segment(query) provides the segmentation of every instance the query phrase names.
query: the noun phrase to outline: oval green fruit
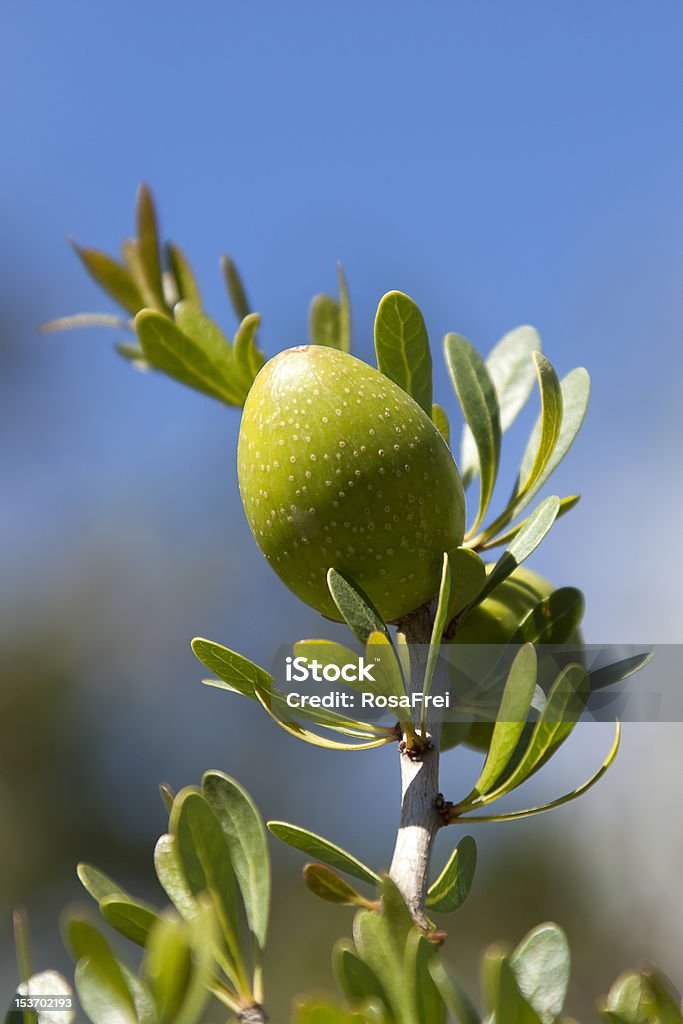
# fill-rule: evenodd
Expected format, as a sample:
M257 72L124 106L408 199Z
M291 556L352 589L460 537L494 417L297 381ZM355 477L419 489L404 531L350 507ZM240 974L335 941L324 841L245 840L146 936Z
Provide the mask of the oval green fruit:
M252 386L244 407L238 447L238 471L240 490L249 525L262 552L280 578L300 599L330 618L341 619L327 588L327 571L332 567L348 575L366 592L386 621L394 621L429 600L438 591L443 554L463 542L465 505L461 480L454 459L436 427L414 400L385 375L347 353L321 346L301 346L281 352L264 366Z

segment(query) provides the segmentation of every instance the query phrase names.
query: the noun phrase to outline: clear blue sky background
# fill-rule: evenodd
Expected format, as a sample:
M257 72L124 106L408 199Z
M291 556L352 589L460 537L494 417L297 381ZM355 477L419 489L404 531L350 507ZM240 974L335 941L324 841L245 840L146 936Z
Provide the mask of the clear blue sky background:
M144 178L156 192L165 233L181 243L197 267L209 310L231 327L216 261L225 250L237 259L263 323L267 352L306 340L307 303L315 292L334 288L335 260L343 260L351 284L357 354L371 358L371 323L379 297L392 287L407 291L421 304L437 348L445 330L458 330L486 350L506 331L522 322L536 325L559 372L586 364L594 379L593 406L582 437L558 475L559 493L584 492L581 506L556 531L533 564L560 583L577 583L587 590L589 636L594 641L677 641L681 634L680 563L683 297L683 6L673 0L566 0L291 3L202 0L202 4L24 0L3 6L0 37L3 157L0 168L2 345L3 498L0 526L7 540L2 595L33 610L58 607L64 590L96 567L108 581L105 620L78 643L94 691L92 769L108 781L113 810L144 830L152 781L135 811L126 790L140 763L120 753L143 744L151 781L167 775L180 785L213 760L231 770L225 738L255 725L247 708L237 731L223 698L189 685L199 674L186 648L189 635L202 632L263 658L267 624L275 644L317 630L319 622L276 584L249 536L237 498L233 453L239 417L163 378L142 378L114 355L107 332L38 337L34 325L61 313L108 308L65 244L66 235L112 251L131 229L134 188ZM318 752L301 752L298 791L270 812L296 817L318 782L335 784L335 757L321 767ZM527 418L510 439L508 475L532 422ZM107 648L119 630L136 635L137 646L114 655ZM455 413L445 372L440 369L436 396ZM311 805L312 825L326 829L333 811ZM268 731L275 756L293 743ZM633 771L648 761L632 740ZM272 783L253 784L264 802L272 797ZM349 795L339 792L333 815L338 818ZM191 728L203 744L182 741Z

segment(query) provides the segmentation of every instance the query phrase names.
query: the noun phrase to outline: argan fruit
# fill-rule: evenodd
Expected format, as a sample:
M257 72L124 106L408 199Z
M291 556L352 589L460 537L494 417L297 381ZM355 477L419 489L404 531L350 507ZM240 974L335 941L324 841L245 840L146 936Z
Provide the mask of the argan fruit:
M433 596L439 588L443 554L463 542L465 505L461 478L450 451L432 421L408 394L376 369L341 351L321 346L301 346L281 352L264 366L253 384L244 407L238 446L238 471L240 490L249 525L261 550L279 577L300 599L331 619L341 619L327 588L327 572L332 567L348 575L367 593L385 620L390 622L414 610Z

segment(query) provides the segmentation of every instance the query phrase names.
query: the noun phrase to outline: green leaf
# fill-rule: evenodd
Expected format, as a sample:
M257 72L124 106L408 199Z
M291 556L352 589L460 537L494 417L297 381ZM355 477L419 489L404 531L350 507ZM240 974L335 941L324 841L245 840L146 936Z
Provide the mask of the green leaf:
M315 1000L310 1002L299 1003L296 1008L296 1016L293 1024L363 1024L367 1019L364 1015L339 1009L332 1005Z
M147 985L124 964L119 964L123 976L134 1003L138 1024L159 1024L153 996ZM65 1020L64 1024L69 1024Z
M18 974L20 982L27 982L33 973L30 946L28 919L26 911L22 909L15 909L13 913L13 933L17 966Z
M541 350L541 340L536 330L528 326L522 326L506 334L492 350L486 360L486 365L496 393L499 407L501 433L506 432L515 420L529 398L536 378L532 353ZM464 485L468 484L478 471L477 449L470 429L466 426L463 432L461 462L461 469Z
M511 645L530 642L536 644L564 644L570 642L581 622L585 607L584 595L577 588L563 587L554 591L547 597L539 601L522 620L510 640Z
M189 986L192 973L192 958L189 937L179 920L169 914L164 914L155 924L147 944L143 966L143 974L147 980L155 1002L160 1021L164 1024L175 1020L179 1012Z
M265 829L260 815L250 795L233 779L218 770L206 772L202 779L202 792L220 824L230 851L230 857L244 903L247 921L260 953L265 949L270 899L270 864Z
M168 308L164 301L160 299L148 279L144 263L140 240L136 239L124 239L121 245L121 249L124 266L129 272L141 295L143 302L143 307L158 311L164 315L168 315Z
M347 281L342 264L338 262L337 267L337 273L339 292L340 296L339 303L340 318L339 319L339 348L344 352L350 352L351 346L352 325L350 299Z
M561 427L556 444L542 471L534 483L519 499L514 502L509 519L515 518L529 503L535 495L544 485L566 455L579 432L586 414L590 395L590 377L584 368L579 367L571 371L561 382L563 414ZM543 413L534 427L529 443L529 449L537 447L543 430Z
M194 638L191 643L192 651L201 663L205 665L210 671L214 672L233 689L245 696L256 699L254 686L258 683L267 688L272 684L272 678L266 671L244 657L229 649L211 641L201 638Z
M370 902L334 871L324 864L310 863L305 865L303 872L304 881L308 889L320 899L336 904L352 906L370 907Z
M248 315L240 324L235 336L233 349L235 369L247 392L250 388L256 375L265 361L263 353L256 347L256 334L262 318L257 314L253 313Z
M534 928L521 942L510 957L510 964L521 993L531 1005L544 1024L551 1024L561 1014L569 983L570 971L570 952L566 937L557 925L550 923Z
M405 953L408 937L413 928L412 917L393 882L384 875L381 884L383 911L381 915L361 910L354 922L354 937L359 954L378 978L386 994L388 1002L398 1024L414 1024L418 1020L414 973L405 970Z
M360 688L371 689L378 693L388 697L393 696L400 698L407 696L401 664L390 639L383 632L373 631L368 638L366 649L366 660L375 662L374 670L376 674L376 681L374 685L358 684ZM396 714L400 719L400 713L397 709Z
M166 834L161 836L156 845L154 853L155 868L160 884L175 907L184 918L190 920L195 918L197 914L197 904L193 893L188 883L179 858L176 837L170 834Z
M230 257L223 255L220 261L228 296L234 312L239 322L243 321L252 311L242 280L234 263Z
M611 1020L615 1018L622 1024L648 1024L652 1019L648 1012L648 1000L647 983L643 976L635 971L626 971L619 976L613 984L607 997L606 1006Z
M415 993L417 1008L417 1020L423 1024L446 1024L447 1009L438 987L431 976L430 969L431 963L439 957L434 946L421 934L415 930L409 935L406 947L406 971L413 970L415 979Z
M444 630L447 623L450 598L452 577L448 553L444 553L437 607L434 618L423 684L424 697L421 722L422 733L426 733L427 713L427 696L430 692L435 669L441 646Z
M138 189L136 216L138 241L141 262L145 277L161 309L166 307L163 288L158 231L156 213L151 193L148 187L143 184Z
M527 524L529 520L525 519L520 523L498 535L494 537L497 527L489 528L481 535L481 539L473 545L478 549L484 551L504 544L508 544ZM576 506L580 499L580 495L572 495L561 499L558 513L556 518L559 519ZM501 524L503 519L507 522L507 516L501 517Z
M175 793L170 784L164 782L159 784L159 793L165 808L169 814L171 810L175 796Z
M529 644L520 648L513 662L506 682L489 749L483 769L470 796L463 802L463 806L469 805L492 790L514 753L529 715L537 679L537 658L534 646Z
M522 994L508 959L495 950L485 953L484 964L485 977L489 978L487 983L489 1003L496 1024L542 1024L538 1015Z
M306 829L281 821L268 821L267 827L273 835L285 843L329 865L373 886L379 885L380 880L378 875L355 857L332 842Z
M433 911L440 913L450 913L459 909L469 893L475 873L477 856L476 843L472 837L466 835L457 845L439 877L429 888L427 896L427 906Z
M340 327L340 309L338 301L332 296L323 292L314 296L311 302L309 312L309 335L311 343L337 349L341 348Z
M460 547L449 553L452 578L452 584L447 618L449 622L463 610L477 595L483 587L486 581L486 567L484 562L476 552L468 548Z
M103 937L92 925L82 919L72 918L67 922L67 940L77 963L75 974L75 985L82 1008L94 1024L137 1024L134 1003L123 976L121 968Z
M92 898L98 902L109 896L116 896L128 898L128 893L108 876L103 872L89 864L79 863L77 867L77 875L83 886Z
M203 351L221 378L222 384L236 396L239 404L243 403L252 380L242 380L235 362L234 352L228 338L216 322L192 303L178 302L174 308L174 319L179 329Z
M181 248L173 243L168 243L167 248L168 259L175 284L178 300L201 308L201 295L196 278L189 262Z
M100 910L105 920L118 932L140 946L144 946L151 929L158 918L156 912L144 904L127 897L123 898L116 895L109 895L100 900Z
M412 397L428 416L432 416L432 361L428 335L423 316L417 304L406 295L398 291L391 291L380 300L375 320L374 334L378 368Z
M82 247L72 241L72 246L87 271L96 283L112 298L129 313L134 314L143 307L144 303L142 296L130 273L127 269L106 253L93 249Z
M210 350L210 345L192 339L168 318L152 310L144 310L135 317L135 329L144 355L148 362L174 379L202 393L218 399L228 404L241 405L242 397L228 381L229 371L229 349L225 357L218 358L216 353Z
M227 950L234 968L236 984L247 989L245 971L240 944L239 908L233 868L230 856L230 849L220 824L213 810L201 792L191 787L186 787L176 796L170 818L170 833L176 837L178 857L189 886L195 897L207 891L212 897Z
M371 998L378 999L383 1005L388 1005L388 1001L381 983L375 974L365 961L360 958L351 943L346 940L340 940L336 945L333 952L333 968L337 982L348 1000L352 1003Z
M432 420L442 436L446 444L450 445L450 426L446 412L439 404L433 404L431 416Z
M648 652L643 654L635 655L592 671L589 674L591 690L593 691L605 688L631 676L642 669L654 659L654 652Z
M484 585L476 597L467 607L463 615L480 603L521 565L538 546L550 530L558 515L560 503L558 496L550 496L540 503L510 543L487 577Z
M433 980L450 1015L460 1024L481 1024L481 1019L470 999L462 987L447 971L440 958L435 957L429 964L429 971Z
M329 591L340 613L360 644L366 644L371 633L377 631L389 637L388 630L381 617L368 596L353 582L343 573L332 568L328 571L327 578Z
M540 352L534 352L534 362L538 378L541 397L540 432L535 430L523 457L518 480L516 506L526 493L534 488L547 466L560 436L563 417L563 400L560 382L552 365Z
M114 345L116 353L133 365L135 369L141 372L147 372L153 368L146 358L142 349L137 345L121 342Z
M484 361L470 343L460 335L450 333L445 336L445 355L448 368L466 422L472 433L477 450L480 479L479 509L469 533L474 533L485 514L492 495L499 467L501 443L501 429L498 402L494 386Z
M128 321L114 315L102 313L82 313L54 319L42 324L39 329L42 333L46 333L88 327L106 327L126 331L130 326Z

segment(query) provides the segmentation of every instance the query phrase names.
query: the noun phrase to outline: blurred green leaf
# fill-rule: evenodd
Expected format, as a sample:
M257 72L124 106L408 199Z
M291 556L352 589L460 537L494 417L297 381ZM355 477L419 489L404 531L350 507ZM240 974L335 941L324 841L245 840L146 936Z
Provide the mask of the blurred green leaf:
M242 404L242 396L229 381L229 352L216 360L216 353L208 350L204 342L193 340L168 318L152 310L144 310L135 317L135 329L145 357L149 363L179 382L228 404L238 405Z
M430 418L432 414L432 361L428 335L423 316L417 304L406 295L398 291L390 291L380 301L375 320L374 332L378 369L411 396Z
M376 975L365 961L361 959L352 944L346 940L340 940L336 945L333 952L333 966L337 982L348 1000L353 1003L369 998L375 998L385 1005L389 1004L381 983Z
M281 821L268 821L267 826L271 833L285 843L329 865L373 886L379 886L380 879L378 875L355 857L332 842L306 829Z
M450 332L445 338L444 344L447 366L466 422L472 433L477 451L480 477L480 490L478 511L469 533L474 533L485 514L492 495L499 467L501 443L500 413L495 389L486 365L474 347L463 337Z
M127 897L123 898L117 895L109 895L101 899L99 905L103 917L115 930L138 945L144 946L150 931L155 922L158 918L156 912L144 904Z
M175 794L171 786L167 783L160 783L158 788L164 806L168 813L171 811Z
M256 347L256 333L260 325L261 319L258 314L254 313L248 315L240 324L235 336L233 349L235 369L244 385L246 394L250 388L256 375L262 367L265 360L263 353Z
M511 645L530 642L536 644L566 644L571 640L580 624L585 608L584 596L577 588L563 587L554 591L547 597L539 601L522 620L510 640Z
M337 349L341 349L340 322L341 316L339 303L332 295L321 293L314 296L311 302L309 312L309 337L312 344L320 345Z
M538 926L528 933L510 957L510 965L522 995L529 1002L544 1024L551 1024L561 1014L570 980L570 952L566 937L557 925L549 923Z
M103 313L82 313L54 319L41 325L40 331L44 333L88 327L107 327L125 331L130 329L130 322L117 316Z
M190 920L196 917L197 911L197 906L195 898L185 876L178 853L176 837L170 834L160 836L155 848L154 855L155 868L159 882L174 906L185 919Z
M189 262L181 248L173 243L168 243L167 248L168 260L175 285L178 301L183 301L201 309L201 295L196 278Z
M161 1024L169 1023L176 1020L191 980L192 972L192 954L188 934L178 919L169 914L164 914L155 924L147 944L143 966L143 974L148 983L153 996Z
M429 971L433 980L450 1015L460 1024L481 1024L481 1019L470 999L459 983L446 970L441 958L434 957L429 964Z
M134 1004L138 1024L159 1024L154 998L148 986L123 963L118 963ZM65 1020L64 1024L69 1024Z
M148 279L141 246L139 239L135 238L128 238L123 240L121 247L122 256L124 265L138 289L142 298L143 308L154 310L168 317L169 312L164 300L159 297Z
M460 909L469 893L475 873L477 856L476 844L472 836L465 836L459 842L438 878L429 888L426 902L430 910L440 913L450 913Z
M433 404L431 416L432 420L442 436L446 444L450 445L450 426L446 412L439 404Z
M337 1008L330 1004L315 1000L311 1002L297 1004L294 1024L363 1024L367 1019L364 1015L351 1011L345 1011Z
M28 918L26 911L18 908L13 911L13 932L17 969L20 983L27 982L33 973L31 957Z
M213 770L205 773L202 779L202 791L221 827L230 851L230 857L244 903L247 920L260 954L265 949L270 899L270 864L265 829L260 815L250 795L233 779L219 771Z
M367 595L343 573L331 568L328 572L327 577L328 587L333 600L344 620L361 644L366 644L371 633L377 631L389 637L387 628L378 612Z
M530 396L536 376L532 356L533 351L541 351L541 340L536 330L528 326L522 326L506 334L492 350L486 360L486 366L496 393L499 407L501 433L506 432L512 424ZM461 470L465 487L478 472L477 450L471 430L465 426L462 439Z
M351 307L348 286L345 273L342 264L338 262L337 267L337 273L339 292L340 297L339 302L340 319L339 324L339 348L345 352L350 352L351 348L352 332Z
M303 878L308 889L319 898L328 902L342 905L368 907L370 902L334 871L324 864L308 863L303 870Z
M105 253L94 249L82 247L73 241L72 246L88 273L93 279L104 291L130 314L136 314L144 305L143 298L129 271L114 259Z
M447 1009L438 987L435 983L430 972L430 965L439 957L435 947L421 934L415 930L409 934L406 945L406 971L414 971L417 1019L422 1024L446 1024L447 1016Z
M99 903L105 897L114 895L128 898L128 893L108 876L103 872L89 864L79 863L77 867L77 875L81 883L91 897Z
M241 277L232 259L225 254L220 260L221 268L223 272L228 297L238 322L242 321L252 312Z
M187 786L176 796L170 818L169 831L176 837L178 857L189 886L195 897L206 891L212 896L217 916L225 942L225 946L234 968L234 983L243 990L247 988L243 955L240 944L239 908L235 878L228 844L216 814L200 791Z
M152 366L147 360L141 347L137 345L124 342L119 342L114 347L115 351L123 358L132 364L137 371L145 372L151 370Z
M84 920L73 918L67 924L67 935L72 952L77 962L75 973L75 984L81 1006L93 1024L136 1024L137 1020L134 1003L118 963L106 941L94 927Z
M136 213L137 232L141 263L144 271L145 278L161 309L166 306L163 288L157 220L155 208L152 196L148 187L142 183L138 190Z

